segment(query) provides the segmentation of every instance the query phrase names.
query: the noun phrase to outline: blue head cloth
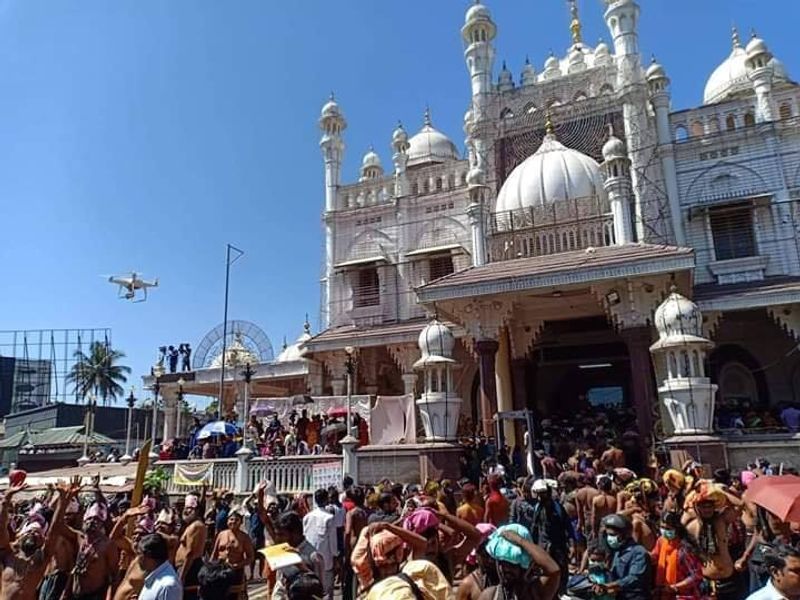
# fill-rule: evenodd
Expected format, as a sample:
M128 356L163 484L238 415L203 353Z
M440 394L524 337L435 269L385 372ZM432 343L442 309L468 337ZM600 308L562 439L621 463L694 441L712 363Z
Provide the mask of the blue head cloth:
M533 542L529 531L524 526L517 524L511 524L500 527L489 539L486 548L487 553L495 560L501 561L517 565L527 570L531 563L531 557L520 547L508 541L500 535L504 531L512 531L527 541Z

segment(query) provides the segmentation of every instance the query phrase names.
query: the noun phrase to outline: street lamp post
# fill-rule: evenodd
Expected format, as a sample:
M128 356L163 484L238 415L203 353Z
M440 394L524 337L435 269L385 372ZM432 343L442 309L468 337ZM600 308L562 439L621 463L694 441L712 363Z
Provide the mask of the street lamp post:
M77 461L80 466L84 466L90 462L90 459L88 455L88 450L90 431L90 425L92 421L93 406L95 401L95 396L91 392L87 396L87 407L85 416L84 429L83 451L82 455Z
M245 383L244 395L243 418L242 416L243 426L242 435L243 433L242 447L237 451L237 455L250 455L253 451L249 448L248 441L248 432L249 416L250 384L255 371L248 362L245 366L245 368L241 373Z
M128 409L127 414L126 437L125 454L120 458L120 462L126 465L133 459L130 453L131 432L132 426L132 412L136 399L134 395L134 389L132 386L127 400Z
M352 434L352 405L353 379L355 371L355 363L354 358L355 350L352 346L348 346L344 349L347 357L345 365L346 369L346 417L347 421L346 426L346 435L341 443L358 441Z
M153 374L155 381L151 388L153 392L153 405L151 429L151 449L148 457L152 460L157 460L158 456L158 452L156 452L155 445L158 415L158 406L160 387L160 379L164 374L164 367L158 362L153 368Z
M183 387L185 383L185 381L182 377L177 380L178 388L177 394L176 415L176 423L175 438L181 438L181 417L184 393Z

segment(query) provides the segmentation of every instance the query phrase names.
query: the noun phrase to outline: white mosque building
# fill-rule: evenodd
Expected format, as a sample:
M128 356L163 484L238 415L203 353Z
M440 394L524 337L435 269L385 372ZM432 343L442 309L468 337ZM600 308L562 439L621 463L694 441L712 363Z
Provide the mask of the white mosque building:
M344 108L331 96L319 118L324 163L326 248L322 311L325 330L303 344L304 358L322 366L310 383L316 393L343 393L347 347L358 354L356 389L361 394L421 393L413 366L418 359L417 336L433 314L449 325L458 340L453 356L462 366L453 379L453 395L462 399L461 427L493 433L495 413L528 408L540 415L573 414L590 404L619 403L633 408L641 435L647 440L672 433L677 426L657 402L662 381L695 377L702 390L716 389L716 431L728 428L727 415L764 411L800 400L800 355L795 350L800 332L800 245L798 239L800 184L800 88L761 38L720 40L720 54L729 54L715 69L709 56L709 76L700 107L673 110L667 68L644 60L639 51L639 20L648 16L635 0L606 0L604 17L612 44L584 42L576 3L571 3L571 42L563 56L548 56L541 67L528 61L519 75L496 65L495 42L502 29L484 3L470 5L461 28L469 90L464 96L464 149L436 126L435 111L425 110L420 131L413 134L400 125L386 135L392 163L370 148L358 173L342 173L348 123ZM675 323L702 314L702 367L684 351L687 366L662 377L660 362L651 361L650 347L660 336L653 315L673 287L683 295ZM708 452L728 462L737 450L722 432ZM684 422L676 428L711 433L710 426L690 429ZM753 423L753 431L768 432L762 421ZM358 127L358 115L349 115L349 127Z

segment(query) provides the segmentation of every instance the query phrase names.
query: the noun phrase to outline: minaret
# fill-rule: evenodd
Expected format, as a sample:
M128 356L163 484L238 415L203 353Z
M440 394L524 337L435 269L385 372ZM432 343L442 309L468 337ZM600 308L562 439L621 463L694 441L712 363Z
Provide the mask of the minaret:
M748 76L753 85L757 100L756 117L757 122L769 122L775 120L775 110L771 92L774 72L771 62L772 56L764 41L753 33L753 37L746 46L746 64Z
M325 211L324 216L326 239L325 262L325 272L323 280L322 316L323 328L328 328L333 306L332 287L333 269L335 256L333 220L333 213L337 208L337 195L340 182L341 167L345 148L342 135L346 127L346 122L332 93L329 100L322 108L319 125L323 133L320 144L324 160L325 172Z
M497 33L497 28L491 17L489 9L478 0L466 13L464 25L461 30L465 46L465 58L471 81L472 99L469 118L465 120L465 130L470 157L470 169L467 179L470 197L470 203L467 209L472 232L472 253L473 265L478 266L486 263L485 236L486 213L489 200L489 188L486 182L489 174L488 151L492 129L489 111L495 53L493 42Z
M615 245L624 245L633 242L633 238L630 217L630 199L631 195L630 172L630 163L623 142L613 134L613 130L609 125L609 137L602 149L604 161L602 168L604 176L604 188L608 196L614 224Z
M676 244L683 247L686 243L685 234L681 211L673 144L670 132L669 119L670 95L669 87L670 81L665 72L664 68L653 57L652 62L645 75L647 83L650 100L656 116L657 138L659 153L669 205L673 232Z
M631 177L634 193L635 230L638 241L646 241L645 212L647 204L645 194L646 177L640 176L648 166L643 150L651 143L647 138L648 123L647 104L647 90L642 74L638 40L638 24L640 9L635 0L605 0L606 8L604 17L612 37L617 69L616 90L623 109L624 135L631 164Z
M394 131L392 136L393 162L395 169L395 197L402 197L408 193L408 185L406 173L408 160L408 151L409 145L407 132L404 129L402 123L398 121L397 127Z
M495 51L492 41L496 38L497 29L486 6L477 1L466 13L465 23L461 30L462 36L466 46L464 54L471 81L472 99L473 109L476 123L487 117L488 95L492 90L493 67Z

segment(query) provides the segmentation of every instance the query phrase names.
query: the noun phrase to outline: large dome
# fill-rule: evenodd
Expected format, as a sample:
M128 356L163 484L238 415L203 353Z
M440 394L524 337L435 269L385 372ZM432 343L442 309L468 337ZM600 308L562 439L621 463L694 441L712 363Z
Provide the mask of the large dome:
M588 197L605 197L602 177L599 164L590 157L576 150L568 148L561 144L552 133L548 133L535 153L526 159L513 170L504 183L498 195L495 207L497 213L514 210L538 207L560 201Z
M439 163L459 159L459 153L454 143L444 134L433 127L430 118L429 112L426 111L424 124L421 130L409 139L408 162L408 167L433 163Z
M234 335L234 341L225 349L225 363L226 367L236 367L248 364L252 366L258 365L262 362L258 355L245 345L242 333L237 331ZM211 363L211 368L221 368L222 364L222 353L220 352Z
M735 44L731 53L712 73L705 86L703 104L712 104L741 96L754 95L754 90L747 74L746 60L747 56L745 49L738 44ZM778 59L774 58L769 63L773 66L773 82L779 82L788 81L789 77L785 67Z

